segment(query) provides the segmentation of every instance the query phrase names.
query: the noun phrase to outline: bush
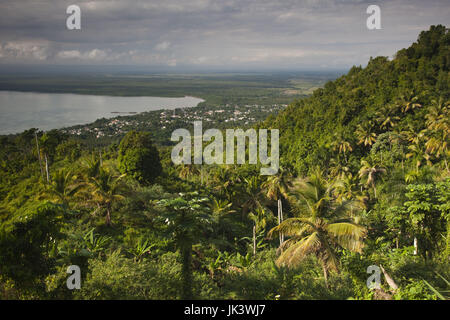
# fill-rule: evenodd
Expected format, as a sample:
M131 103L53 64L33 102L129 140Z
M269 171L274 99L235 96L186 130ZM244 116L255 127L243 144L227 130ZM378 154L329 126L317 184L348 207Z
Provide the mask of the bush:
M130 131L122 140L119 146L119 155L118 157L120 173L126 173L140 182L146 184L152 183L162 172L162 168L159 155L157 148L153 144L150 134L146 132L142 132Z

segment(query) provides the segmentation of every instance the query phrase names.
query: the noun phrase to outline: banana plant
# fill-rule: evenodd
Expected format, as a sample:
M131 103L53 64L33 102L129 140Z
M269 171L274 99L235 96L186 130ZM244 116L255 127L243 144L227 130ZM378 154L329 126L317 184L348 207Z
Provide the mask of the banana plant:
M86 233L83 237L83 243L85 247L89 252L93 253L97 253L103 250L108 242L109 242L111 238L106 236L99 236L94 233L94 228L91 229L91 230Z
M141 261L144 255L150 252L153 247L155 247L155 244L149 244L149 240L145 240L145 241L141 238L136 244L133 248L129 249L128 252L129 252L134 256L135 262L137 262Z
M239 252L235 255L236 261L235 265L240 268L245 270L252 265L253 261L252 260L252 256L250 252L248 252L245 256L240 254Z
M265 248L268 245L267 242L263 242L265 241L265 237L264 230L259 231L261 232L256 233L256 248L257 250ZM245 241L248 245L249 246L253 246L253 239L249 237L243 237L238 241Z
M219 251L218 257L214 260L209 263L208 267L211 277L214 277L217 271L225 270L230 263L230 262L233 257L233 255L226 251L222 252Z

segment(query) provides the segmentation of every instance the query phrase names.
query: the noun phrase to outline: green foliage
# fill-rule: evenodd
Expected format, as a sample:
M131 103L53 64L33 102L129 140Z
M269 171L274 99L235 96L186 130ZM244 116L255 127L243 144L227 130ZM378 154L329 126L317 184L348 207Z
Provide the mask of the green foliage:
M180 250L182 261L182 279L183 284L181 297L184 299L190 299L193 297L192 286L192 245L198 241L204 231L211 227L211 215L208 214L208 210L204 203L209 200L206 198L199 198L196 193L189 194L180 194L179 198L159 200L159 205L168 208L160 217L167 226L166 232L174 238L177 246Z
M154 182L155 178L161 174L162 170L158 151L151 140L151 134L143 132L130 131L122 140L119 146L119 155L118 159L119 163L119 168L122 173L129 175L141 182L146 184Z
M0 273L15 282L20 288L24 288L29 290L42 289L42 279L52 271L54 267L55 261L51 254L55 241L61 237L60 228L62 217L62 211L60 207L50 203L44 203L31 211L31 210L2 225L0 231Z
M431 258L433 253L435 253L439 243L442 239L442 235L446 235L448 224L450 220L449 202L450 198L450 181L448 178L447 181L434 184L420 185L408 185L406 196L409 200L404 203L405 207L413 233L417 236L419 243L419 252L425 257Z
M395 131L397 135L413 126L417 133L426 127L424 120L426 114L431 112L432 100L437 100L441 97L444 104L450 98L448 70L450 70L448 55L450 39L447 29L443 25L431 27L429 31L421 33L417 42L407 49L400 50L391 62L385 57L372 58L365 68L355 66L345 75L317 90L310 97L296 101L274 119L266 120L263 127L283 128L280 138L280 153L283 154L282 165L290 164L298 174L305 175L316 165L327 168L333 155L327 148L332 145L349 146L343 142L358 142L351 150L347 148L345 156L349 161L353 157L360 158L370 150L383 133ZM449 118L441 115L441 123ZM441 146L443 146L442 133L447 132L441 130ZM375 148L379 152L379 143ZM335 142L337 136L341 141ZM393 150L397 153L402 150ZM441 155L440 160L445 161ZM384 140L385 136L380 137Z
M404 300L437 300L437 296L430 290L429 286L425 280L421 280L417 281L414 281L409 284L403 288L395 295L395 299Z
M156 261L144 261L137 263L132 259L127 259L121 255L119 251L115 251L109 255L105 261L98 259L91 260L89 266L89 273L82 285L82 289L74 293L75 299L93 299L97 300L124 299L173 299L178 297L177 290L180 285L179 275L180 265L178 264L174 255L170 254L161 257Z
M273 115L256 127L281 129L280 153L283 169L275 176L260 176L258 167L250 165L176 166L171 161L167 132L187 123L178 119L152 135L159 144L154 146L149 133L131 132L118 144L104 145L122 138L122 133L100 140L83 136L70 139L61 131L40 132L33 128L20 134L0 137L0 299L170 299L189 298L214 299L448 299L449 286L450 220L450 185L448 165L449 33L443 26L433 26L409 48L399 51L393 61L383 57L372 58L365 68L355 66L347 74L315 91L310 97L297 101L277 116ZM69 291L65 286L67 265L79 265L82 272L82 290ZM382 265L385 270L380 290L369 290L366 285L367 266ZM145 122L136 122L139 130L148 131L161 121L159 111L126 118ZM243 76L246 87L234 90L231 85L226 91L238 95L224 99L229 102L243 100L244 91L266 82ZM287 83L280 83L271 89L247 94L248 99L256 101L269 91L268 99L276 99ZM219 123L219 128L231 128L244 122L227 123L221 116L236 109L230 104L206 126ZM134 92L144 93L156 83L146 79ZM182 116L210 109L204 106L176 112ZM264 118L267 111L259 104L255 121ZM107 126L108 120L104 119L87 126ZM276 232L285 237L279 248L280 239L270 239ZM275 212L282 209L284 221L277 221ZM49 170L49 182L45 177L46 164ZM419 254L414 254L416 237ZM394 281L398 290L390 288Z

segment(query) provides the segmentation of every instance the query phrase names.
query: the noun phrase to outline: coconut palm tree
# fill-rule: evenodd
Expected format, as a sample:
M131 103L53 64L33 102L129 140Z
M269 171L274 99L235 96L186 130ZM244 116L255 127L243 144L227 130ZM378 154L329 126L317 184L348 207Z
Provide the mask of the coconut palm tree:
M97 158L94 153L92 156L84 161L84 175L86 180L97 177L99 173L102 166L102 164L99 158Z
M266 212L263 203L262 190L262 182L260 176L253 176L248 179L244 177L244 196L245 202L243 203L242 218L247 214L252 219L254 223L253 230L253 243L255 243L256 235L256 224L258 213L262 212Z
M235 210L231 209L232 203L226 200L223 200L214 198L210 206L211 210L213 214L214 215L218 217L222 217L231 213L237 212Z
M345 163L347 163L347 153L353 151L353 148L351 142L346 140L341 134L336 134L334 140L331 145L332 145L333 151L338 151L339 154L343 153L344 157Z
M252 239L253 245L253 255L256 255L256 238L258 233L262 232L264 235L266 226L270 223L275 219L272 212L268 209L263 207L258 207L254 212L250 212L249 214L249 218L254 222L253 231L253 235Z
M322 266L326 286L328 287L328 275L331 270L338 271L338 260L335 251L337 247L342 247L355 252L361 252L363 245L363 239L366 234L366 229L356 223L348 216L349 202L337 203L334 194L334 184L325 180L321 173L317 172L305 180L295 180L292 192L296 217L287 219L278 226L269 231L268 236L271 237L275 234L282 232L290 238L283 243L284 250L276 261L277 265L284 265L288 267L295 267L306 257L311 254L316 256Z
M448 101L444 103L442 96L438 101L434 100L432 101L433 105L428 109L428 113L426 116L426 120L428 139L425 145L427 153L433 154L439 159L442 155L447 171L448 169L447 157L449 152L448 149L448 142L450 134L450 102Z
M425 146L421 144L413 144L408 146L408 148L409 152L405 155L407 159L411 158L415 160L415 165L417 170L419 169L422 164L423 160L425 160L427 164L427 165L431 166L432 165L431 161L431 157L429 153L427 151Z
M419 98L415 95L413 91L407 91L406 93L402 94L398 100L397 99L397 104L401 109L402 112L405 113L411 110L422 107L422 105L418 102Z
M358 125L355 132L356 136L358 139L358 144L364 144L364 146L371 146L374 142L375 144L377 136L374 130L374 126L372 121L366 121L368 122L364 122L361 126L361 124Z
M48 188L48 192L53 195L56 196L65 208L69 208L69 198L77 193L83 186L83 184L75 181L76 178L71 171L62 170L58 170L53 174L53 178Z
M213 220L217 224L217 228L215 231L217 235L221 235L222 241L226 242L227 240L225 234L231 231L232 227L228 223L226 217L236 212L232 207L233 203L229 202L228 200L224 200L215 198L214 197L209 205L209 207L212 213Z
M334 158L331 158L329 164L329 168L330 168L329 172L330 176L334 178L338 178L346 175L350 173L350 168L347 166L341 163L338 159Z
M422 142L424 138L426 131L427 130L420 130L422 131L415 130L411 125L407 126L409 127L408 130L404 131L401 131L400 134L402 136L409 142L412 144L418 144Z
M279 173L275 175L270 176L262 185L264 189L266 197L271 200L277 201L278 213L278 224L280 224L283 220L282 199L288 199L288 191L291 186L291 181L290 183L291 175L282 168L280 168ZM284 237L282 233L280 233L280 247L284 241Z
M368 160L362 160L361 163L361 167L359 171L359 177L362 178L367 178L366 183L365 181L366 186L369 186L373 188L374 192L374 197L376 198L377 197L376 190L376 183L378 179L382 174L386 173L386 169L380 165L375 163L374 160L370 159Z
M379 124L380 128L384 129L388 129L394 127L400 119L400 117L396 115L397 108L394 106L390 105L386 105L381 107L379 111L376 113L377 119L376 119Z
M249 178L243 178L244 184L244 196L243 194L245 200L242 207L243 216L250 212L255 212L259 208L263 208L262 199L263 201L262 194L262 184L260 176L253 176Z
M235 186L241 181L237 175L232 171L228 165L218 167L213 176L213 182L214 186L213 188L216 193L222 197L227 198L231 202L235 197L236 193Z
M122 179L125 175L125 174L118 177L114 176L111 172L101 168L97 177L91 179L87 184L89 188L89 196L93 202L97 205L97 209L94 213L102 209L106 210L106 223L109 227L111 224L111 214L112 204L117 201L124 199L124 194L126 190L125 184L122 183Z
M179 177L183 179L188 179L194 176L196 176L200 174L200 170L194 165L190 164L191 165L187 164L188 165L183 164L181 167L179 174Z

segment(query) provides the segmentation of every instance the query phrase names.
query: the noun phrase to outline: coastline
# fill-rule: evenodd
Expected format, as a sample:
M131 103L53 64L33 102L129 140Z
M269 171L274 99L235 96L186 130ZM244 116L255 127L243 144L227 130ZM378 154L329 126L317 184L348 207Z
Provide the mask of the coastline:
M2 115L0 122L0 135L15 135L31 128L38 128L45 131L56 129L63 129L81 125L87 125L104 118L108 119L123 116L134 116L146 112L162 110L170 110L195 107L206 100L201 98L185 95L181 97L135 96L96 95L72 93L54 93L7 90L0 90L0 111Z

